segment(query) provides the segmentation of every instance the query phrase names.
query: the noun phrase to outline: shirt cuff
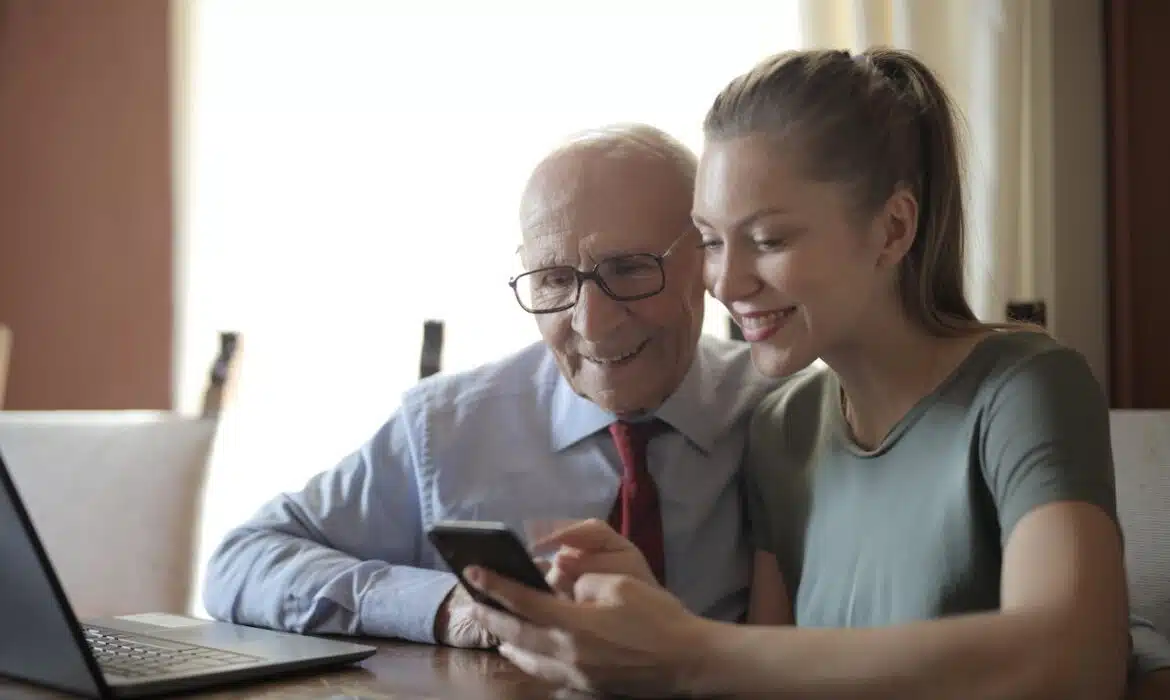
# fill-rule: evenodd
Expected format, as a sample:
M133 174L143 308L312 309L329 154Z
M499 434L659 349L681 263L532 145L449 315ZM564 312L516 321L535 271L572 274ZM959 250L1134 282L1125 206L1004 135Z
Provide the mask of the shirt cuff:
M458 582L454 574L448 572L402 567L392 567L385 576L372 581L362 595L359 604L360 634L366 636L394 638L421 643L435 644L434 623L440 606Z
M1170 668L1170 642L1147 623L1143 624L1136 624L1131 620L1130 632L1132 641L1132 649L1130 671L1132 676L1141 676L1158 670Z

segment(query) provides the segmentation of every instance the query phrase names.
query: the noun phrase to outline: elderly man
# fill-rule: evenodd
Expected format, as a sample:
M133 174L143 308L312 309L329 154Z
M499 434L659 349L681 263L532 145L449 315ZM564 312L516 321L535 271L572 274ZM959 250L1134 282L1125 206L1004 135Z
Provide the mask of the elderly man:
M500 520L522 532L527 519L607 518L641 547L669 588L696 613L729 621L745 614L751 555L743 531L737 476L747 416L770 384L754 372L746 346L700 336L704 299L698 238L689 218L696 163L693 153L662 132L643 126L605 128L573 139L538 164L523 194L521 208L523 274L511 281L521 308L534 315L544 342L470 372L429 378L404 395L401 407L365 445L297 492L278 496L225 538L209 562L204 603L214 617L247 624L304 632L365 634L472 647L491 643L469 617L471 601L422 536L428 524L440 519ZM645 454L646 427L656 433Z

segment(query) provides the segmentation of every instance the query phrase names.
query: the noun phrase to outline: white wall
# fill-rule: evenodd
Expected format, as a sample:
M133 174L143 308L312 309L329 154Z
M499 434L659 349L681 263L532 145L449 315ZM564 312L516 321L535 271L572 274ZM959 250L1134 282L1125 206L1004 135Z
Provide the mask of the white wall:
M1051 129L1038 129L1033 144L1037 166L1034 195L1037 246L1032 261L1036 295L1049 301L1049 326L1055 336L1084 353L1100 382L1107 387L1109 342L1106 231L1105 92L1104 84L1103 9L1099 0L1041 0L1052 14L1051 34L1036 41L1034 59L1051 63L1053 79L1051 92L1036 91L1032 105Z

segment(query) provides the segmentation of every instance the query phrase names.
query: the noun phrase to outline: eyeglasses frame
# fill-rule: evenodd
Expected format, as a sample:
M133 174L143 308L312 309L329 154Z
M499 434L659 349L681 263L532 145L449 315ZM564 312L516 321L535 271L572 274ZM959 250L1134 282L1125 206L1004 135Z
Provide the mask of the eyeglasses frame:
M569 265L553 265L526 271L510 278L508 282L520 306L527 312L534 315L557 313L573 308L578 302L585 281L593 281L604 294L617 302L628 302L641 300L655 296L663 291L666 285L666 277L665 260L689 234L694 233L694 229L688 229L678 236L663 253L633 253L611 256L596 263L591 270L581 270ZM548 309L534 310L527 307L521 299L518 287L519 280L526 276L550 270L565 269L572 270L576 279L576 290L570 303ZM651 258L658 266L662 281L656 291L629 296L617 295L609 288L598 273L598 269L604 264L620 259L643 258Z

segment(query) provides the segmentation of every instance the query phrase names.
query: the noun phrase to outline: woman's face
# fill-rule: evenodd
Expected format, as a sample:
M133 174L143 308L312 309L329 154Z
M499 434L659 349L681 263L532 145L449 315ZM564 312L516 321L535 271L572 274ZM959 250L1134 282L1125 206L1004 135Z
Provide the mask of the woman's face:
M871 225L859 225L844 185L811 181L800 176L793 161L767 137L752 135L710 143L700 161L692 214L704 243L704 281L709 292L725 305L751 344L754 364L769 376L787 376L850 342L866 327L866 316L880 304L887 304L893 287L894 271L886 216L875 216Z

